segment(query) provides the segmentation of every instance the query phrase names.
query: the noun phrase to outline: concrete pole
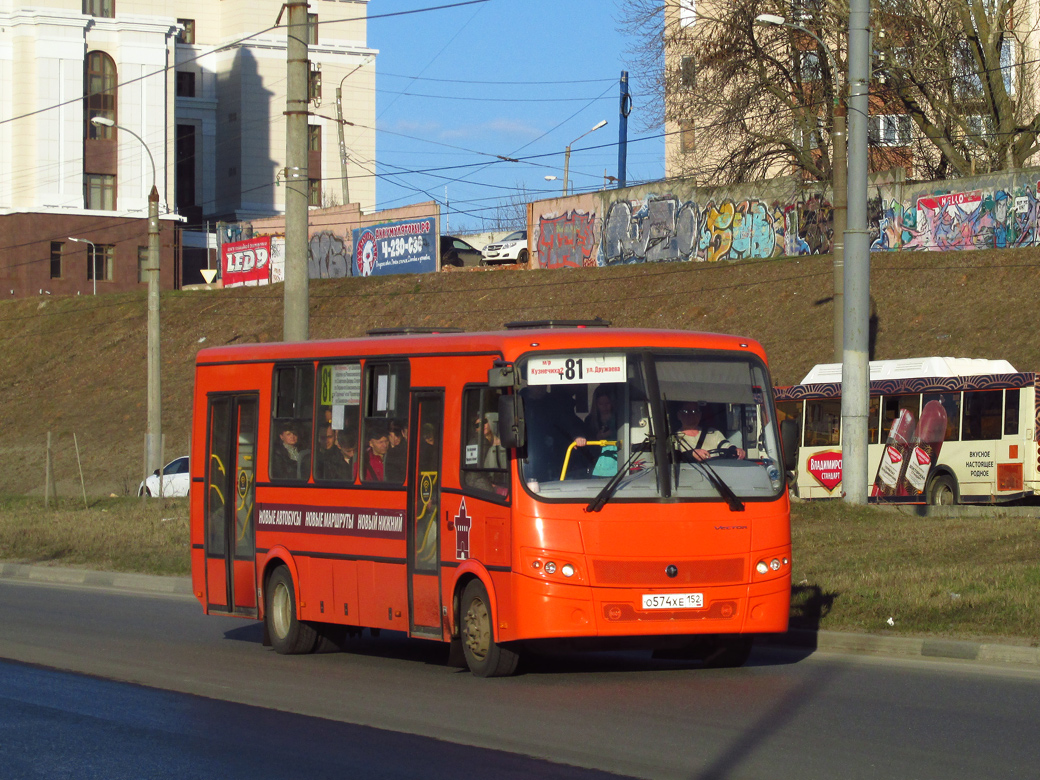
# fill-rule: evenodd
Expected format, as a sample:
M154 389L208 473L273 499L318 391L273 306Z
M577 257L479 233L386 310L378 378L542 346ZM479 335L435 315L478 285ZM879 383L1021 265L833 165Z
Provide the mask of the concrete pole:
M149 194L148 241L148 306L147 329L147 382L148 468L149 473L161 467L161 440L162 436L161 415L160 305L160 239L158 209L159 197L153 175L153 186Z
M565 153L565 165L563 179L563 187L562 194L565 198L568 194L569 165L569 161L571 152L571 146L567 145Z
M868 90L870 45L870 0L851 0L849 24L849 109L847 230L845 234L844 317L844 340L842 386L842 415L843 489L848 504L865 504L867 500L868 474L867 451L869 399L869 295L870 273L869 236L867 228L868 147L867 143L869 106Z
M287 54L286 164L285 245L285 278L283 294L283 341L306 341L309 337L309 280L307 256L308 238L308 166L307 133L309 63L307 37L307 2L288 2Z
M336 91L336 102L339 150L341 169L341 181L343 205L349 204L349 192L347 162L343 113L342 106L342 80Z
M834 323L833 346L834 362L842 362L844 349L844 280L845 232L847 225L847 137L845 107L842 101L838 100L835 106L832 131L832 189L833 281Z

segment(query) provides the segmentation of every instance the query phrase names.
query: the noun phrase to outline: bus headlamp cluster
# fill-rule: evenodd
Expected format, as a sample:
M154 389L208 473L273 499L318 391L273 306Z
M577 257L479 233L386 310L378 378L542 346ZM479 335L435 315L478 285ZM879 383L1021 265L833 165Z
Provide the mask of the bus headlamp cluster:
M756 571L760 574L764 575L773 572L777 572L789 565L789 559L786 557L775 557L771 559L764 559L759 561L756 566Z
M544 560L548 556L543 553L540 557L535 557L530 560L530 566L539 573L543 573L555 577L561 576L567 579L575 579L580 580L577 567L573 564L568 562L559 563L555 560L550 559Z

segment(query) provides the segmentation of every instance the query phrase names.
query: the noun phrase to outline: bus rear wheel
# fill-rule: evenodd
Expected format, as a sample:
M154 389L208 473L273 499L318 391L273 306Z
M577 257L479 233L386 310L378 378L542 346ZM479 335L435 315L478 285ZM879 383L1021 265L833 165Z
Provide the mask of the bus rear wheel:
M520 655L494 641L493 613L486 589L481 581L475 579L468 583L463 592L460 608L461 625L460 629L463 651L467 666L474 675L484 677L509 676L515 672Z
M956 484L954 480L950 475L944 474L940 474L932 478L929 482L926 488L926 500L929 505L953 505L957 503Z
M280 654L302 654L312 652L318 644L319 634L311 625L298 619L296 612L296 599L291 575L285 566L279 566L270 575L265 592L266 599L265 622L272 647Z

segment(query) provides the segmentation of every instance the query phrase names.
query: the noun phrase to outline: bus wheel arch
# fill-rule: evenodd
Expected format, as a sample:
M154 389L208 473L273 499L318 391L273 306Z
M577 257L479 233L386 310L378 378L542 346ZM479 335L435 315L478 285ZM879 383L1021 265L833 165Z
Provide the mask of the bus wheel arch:
M474 675L481 677L509 676L515 672L520 658L517 652L499 643L496 639L496 606L484 581L474 572L460 577L455 590L456 629L466 664Z
M930 476L926 486L925 495L927 505L953 505L959 503L959 491L956 477L947 470L943 469Z

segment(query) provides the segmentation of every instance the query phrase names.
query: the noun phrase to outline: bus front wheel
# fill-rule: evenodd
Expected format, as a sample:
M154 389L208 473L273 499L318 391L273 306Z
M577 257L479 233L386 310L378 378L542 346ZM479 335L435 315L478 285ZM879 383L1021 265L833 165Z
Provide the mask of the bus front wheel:
M946 474L940 474L932 478L926 487L927 495L926 500L929 505L953 505L957 503L956 498L956 484L953 478Z
M265 593L266 599L265 620L272 647L280 654L300 654L312 652L318 644L319 634L311 625L298 619L296 613L296 599L291 575L285 566L279 566L270 575Z
M460 629L463 651L467 665L473 674L480 677L509 676L515 671L519 660L517 653L495 642L494 635L493 613L486 589L481 581L475 579L468 583L464 589L460 607L461 624Z

